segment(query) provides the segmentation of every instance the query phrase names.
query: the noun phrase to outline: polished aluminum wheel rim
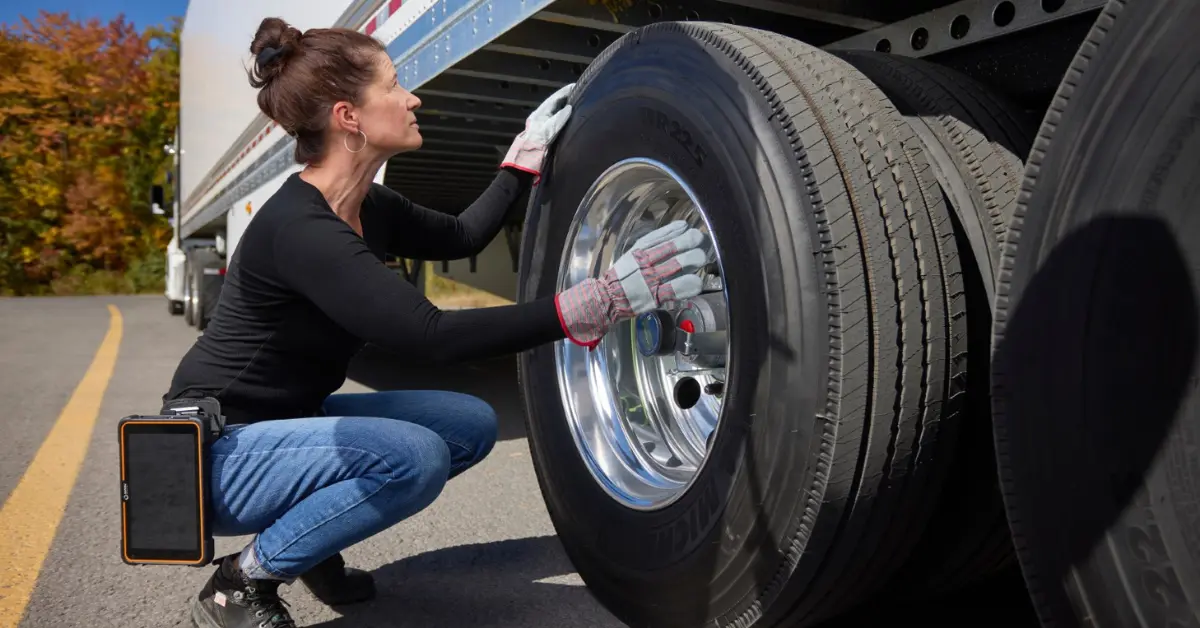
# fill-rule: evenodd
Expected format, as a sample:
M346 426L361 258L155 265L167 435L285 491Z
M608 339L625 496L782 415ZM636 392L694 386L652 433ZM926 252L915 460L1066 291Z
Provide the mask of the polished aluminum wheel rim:
M720 418L729 352L728 327L728 296L723 281L719 244L714 237L706 214L689 187L666 165L642 158L618 162L601 175L588 190L572 221L558 275L558 291L601 274L643 234L680 218L705 233L710 263L702 272L706 292L694 299L668 305L661 311L615 325L593 351L568 341L557 344L556 367L562 401L576 444L593 477L614 499L632 509L651 510L668 506L685 493L703 467ZM645 355L645 347L672 336L678 350L657 355ZM703 332L684 351L678 325ZM707 352L695 353L702 335Z

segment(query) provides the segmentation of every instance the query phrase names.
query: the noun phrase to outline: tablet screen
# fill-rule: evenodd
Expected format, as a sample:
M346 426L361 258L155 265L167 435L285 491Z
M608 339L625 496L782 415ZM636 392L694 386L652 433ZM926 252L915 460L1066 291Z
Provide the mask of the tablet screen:
M194 423L180 421L173 424L125 424L124 429L125 485L122 490L126 513L125 520L129 558L155 560L172 559L185 560L199 556L201 548L198 430Z

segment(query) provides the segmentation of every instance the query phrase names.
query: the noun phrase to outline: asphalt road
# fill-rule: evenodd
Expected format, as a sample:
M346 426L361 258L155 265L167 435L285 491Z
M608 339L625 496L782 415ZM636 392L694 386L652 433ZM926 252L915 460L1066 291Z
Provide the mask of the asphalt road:
M210 574L209 569L126 566L119 557L115 422L129 413L155 412L177 362L198 333L168 313L161 297L0 299L0 466L0 504L23 499L32 505L25 537L0 539L8 566L0 568L0 628L139 627L190 626L186 606ZM350 564L374 571L380 596L373 603L335 611L320 605L300 584L280 589L301 626L427 628L441 627L602 628L622 626L592 599L560 548L539 494L525 438L512 359L439 370L403 368L395 358L367 350L352 367L345 391L432 387L472 393L494 404L501 419L499 443L482 465L450 482L441 497L425 511L344 552ZM1027 628L1033 625L1016 573L936 604L877 605L838 623L840 627L885 628L904 626L985 626ZM51 430L94 360L109 327L111 303L119 313L123 324L115 363L91 428L78 427L54 437ZM43 442L88 441L79 451L78 476L55 494L49 479L75 472L69 457L38 453ZM30 592L14 616L13 574L23 574ZM238 550L248 538L217 538L217 555ZM0 517L0 526L27 515L9 507ZM34 542L43 536L46 542L44 561Z

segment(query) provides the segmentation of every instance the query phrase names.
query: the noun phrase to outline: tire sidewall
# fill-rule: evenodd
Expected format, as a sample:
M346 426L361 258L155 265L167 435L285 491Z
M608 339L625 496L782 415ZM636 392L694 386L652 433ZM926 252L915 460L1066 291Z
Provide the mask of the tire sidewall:
M750 566L731 578L760 592L779 567L813 485L820 438L813 418L824 410L829 348L813 252L818 247L801 170L760 89L730 57L679 32L646 29L638 40L621 42L622 49L604 61L576 90L571 121L560 136L542 181L531 198L520 277L521 300L549 297L557 291L557 272L571 220L588 187L611 165L628 158L649 158L671 167L697 195L718 241L730 305L732 349L724 407L709 459L689 491L666 509L638 512L617 504L592 477L575 444L561 401L553 344L523 354L521 376L529 409L529 435L544 496L568 553L601 600L630 595L658 596L653 613L672 613L670 598L696 600L729 565ZM745 605L753 601L732 590L729 597ZM770 547L770 552L747 551L746 546Z

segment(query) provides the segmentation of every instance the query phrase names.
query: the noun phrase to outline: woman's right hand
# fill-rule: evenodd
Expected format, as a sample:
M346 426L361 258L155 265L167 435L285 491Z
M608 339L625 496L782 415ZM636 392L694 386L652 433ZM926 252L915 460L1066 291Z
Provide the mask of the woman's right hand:
M524 171L540 177L548 148L565 125L571 113L571 107L568 103L570 94L576 84L572 83L559 89L536 108L527 118L525 130L516 137L502 163L502 167L509 167Z
M696 272L707 263L707 253L704 249L705 238L703 234L683 221L675 221L643 236L599 278L589 278L555 296L560 319L568 339L578 344L590 348L596 346L611 326L621 321L664 306L668 302L692 298L700 293L703 282Z

